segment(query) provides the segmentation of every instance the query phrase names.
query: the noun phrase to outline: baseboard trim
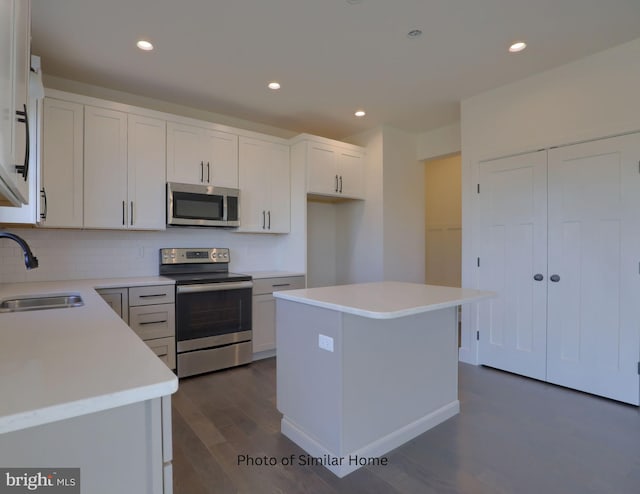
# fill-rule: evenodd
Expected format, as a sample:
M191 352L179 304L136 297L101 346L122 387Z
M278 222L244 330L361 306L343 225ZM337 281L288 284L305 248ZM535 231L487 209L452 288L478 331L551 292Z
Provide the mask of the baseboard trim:
M296 424L283 415L281 422L281 432L310 455L321 460L321 464L337 476L341 478L364 466L349 460L355 457L364 458L378 458L459 413L460 409L459 401L455 400L432 412L356 450L339 454L329 450L308 434ZM339 463L337 466L329 463Z

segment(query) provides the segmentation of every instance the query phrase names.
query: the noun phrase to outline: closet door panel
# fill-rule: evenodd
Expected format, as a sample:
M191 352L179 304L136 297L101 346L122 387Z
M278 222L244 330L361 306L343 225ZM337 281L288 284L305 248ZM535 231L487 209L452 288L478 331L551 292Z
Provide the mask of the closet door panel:
M538 379L545 379L546 345L546 165L546 151L480 163L479 201L481 240L480 246L478 287L498 292L498 297L480 304L479 317L480 363ZM543 280L537 281L533 278L539 273Z
M548 285L548 334L547 379L553 383L638 405L640 385L637 366L640 359L640 275L639 271L640 251L640 169L640 134L634 134L554 149L549 151L549 276L554 276Z

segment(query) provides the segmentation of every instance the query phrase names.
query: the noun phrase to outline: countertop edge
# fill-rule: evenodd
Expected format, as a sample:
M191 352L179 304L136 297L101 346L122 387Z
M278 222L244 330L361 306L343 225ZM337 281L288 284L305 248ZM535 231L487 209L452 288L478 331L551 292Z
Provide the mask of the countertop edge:
M391 311L374 311L327 301L296 295L299 290L291 291L280 291L272 293L275 298L333 310L345 313L372 319L393 319L422 313L486 300L495 296L495 292L483 291L480 293L472 294L462 297L456 297L446 301L432 303Z
M176 392L178 388L178 380L175 376L174 379L155 384L103 395L38 409L3 417L0 421L0 434L17 431L41 425L47 424L124 406L170 395Z

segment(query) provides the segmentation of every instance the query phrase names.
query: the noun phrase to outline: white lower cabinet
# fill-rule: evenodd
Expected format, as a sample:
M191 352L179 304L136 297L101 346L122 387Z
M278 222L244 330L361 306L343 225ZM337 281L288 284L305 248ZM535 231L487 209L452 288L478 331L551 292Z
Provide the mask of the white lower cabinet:
M154 286L127 287L110 289L102 289L96 290L107 302L170 369L174 370L176 366L175 331L175 285L158 285Z
M640 404L640 377L637 372L640 359L640 307L637 300L640 295L640 174L637 167L640 154L640 134L631 134L485 162L479 164L478 287L498 292L498 297L479 305L479 356L483 364L636 405Z
M0 443L0 464L5 468L26 468L61 467L80 468L81 491L94 494L137 493L171 494L173 490L172 481L172 440L170 396L166 396L106 410L3 434Z
M253 345L253 351L254 355L263 352L270 352L276 349L275 299L272 292L283 290L301 289L305 287L305 276L292 276L290 277L276 277L270 278L254 279L252 315ZM271 356L272 354L265 354L264 357Z

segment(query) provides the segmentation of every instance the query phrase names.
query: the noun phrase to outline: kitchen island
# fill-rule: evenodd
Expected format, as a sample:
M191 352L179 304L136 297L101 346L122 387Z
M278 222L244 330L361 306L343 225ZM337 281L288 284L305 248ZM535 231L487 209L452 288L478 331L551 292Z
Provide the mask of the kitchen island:
M458 388L458 305L493 297L493 292L398 282L377 282L287 291L274 293L277 300L277 406L282 415L281 432L309 454L304 460L308 464L321 464L340 478L366 464L386 464L384 454L459 413Z
M172 493L171 409L169 396L177 390L178 382L176 376L106 303L93 288L100 287L173 284L173 280L157 277L127 279L67 281L0 285L0 301L37 295L73 294L82 298L83 305L78 307L0 313L0 463L3 468L79 468L81 491L97 494L119 492Z

